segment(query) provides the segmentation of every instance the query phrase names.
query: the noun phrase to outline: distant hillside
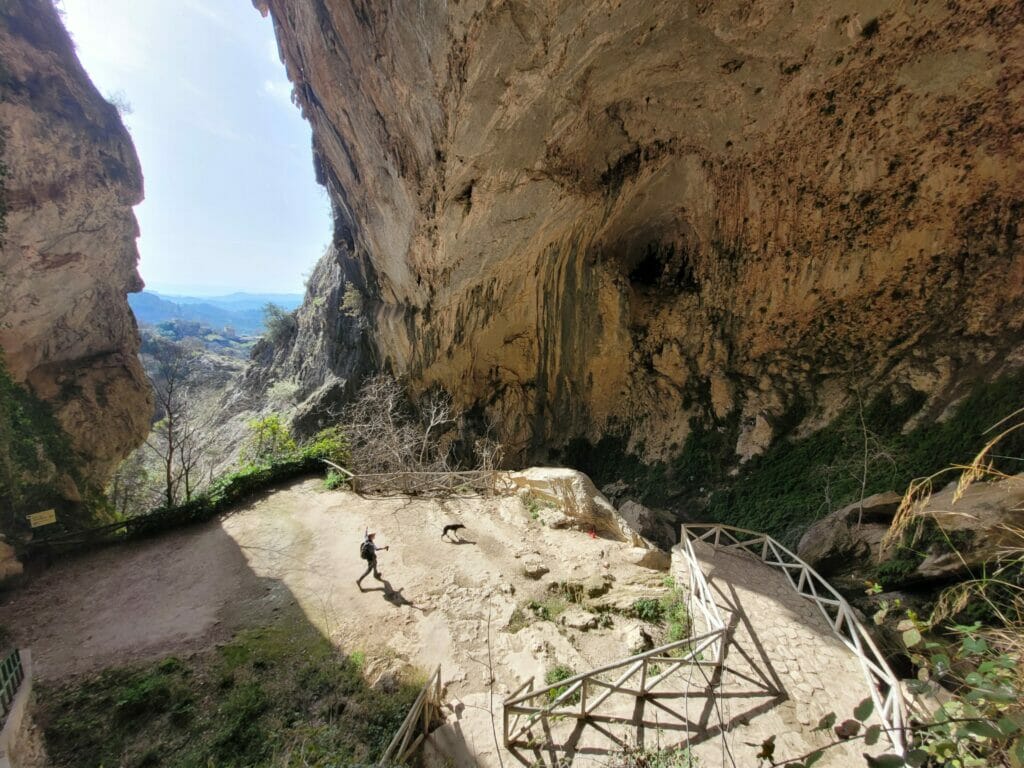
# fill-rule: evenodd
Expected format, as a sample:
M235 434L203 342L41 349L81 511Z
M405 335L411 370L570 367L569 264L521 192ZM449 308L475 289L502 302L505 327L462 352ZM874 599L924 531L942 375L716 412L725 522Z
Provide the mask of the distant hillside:
M268 303L273 303L289 311L298 307L304 298L301 294L255 293L237 292L222 296L200 297L162 293L153 291L148 293L152 293L167 301L179 304L207 304L233 311L252 309L260 309Z
M230 326L239 335L260 335L263 331L263 306L268 303L274 303L290 311L301 303L302 296L297 294L251 294L237 293L225 296L211 297L166 296L147 291L137 294L129 294L129 303L139 323L145 325L153 325L170 320L182 320L200 323L218 330Z

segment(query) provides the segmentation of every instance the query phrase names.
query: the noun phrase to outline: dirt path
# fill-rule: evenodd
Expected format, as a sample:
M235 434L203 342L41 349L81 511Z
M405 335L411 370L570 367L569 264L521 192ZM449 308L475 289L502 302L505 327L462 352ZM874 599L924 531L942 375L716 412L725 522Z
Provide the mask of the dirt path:
M341 650L365 652L367 672L374 680L410 666L426 671L441 664L449 723L430 739L446 765L466 766L515 764L516 758L500 750L501 700L531 676L542 686L545 672L557 663L581 672L630 655L627 627L638 623L615 615L613 626L578 632L551 621L534 620L514 633L507 628L514 612L531 600L546 600L557 583L598 578L613 583L606 599L626 601L659 593L663 574L633 565L628 545L566 530L551 530L534 521L518 499L370 500L345 492L325 492L320 483L309 479L264 495L226 518L142 542L86 555L55 566L24 589L7 594L0 608L0 622L12 630L19 645L32 647L39 677L50 679L200 649L230 637L238 628L264 625L292 604ZM753 723L750 734L729 738L737 746L778 730L792 751L807 743L806 726L825 707L855 703L866 695L859 670L849 664L815 611L752 565L717 554L707 563L724 602L742 603L742 612L763 625L750 631L752 647L769 649L752 670L738 671L736 681L763 680L759 687L726 704L737 729ZM377 531L377 544L392 547L379 555L383 582L367 577L361 591L354 582L366 566L357 553L365 528ZM441 527L450 522L465 523L461 545L440 539ZM592 733L579 740L578 765L594 761L585 748L600 746ZM709 740L698 751L715 762L722 747ZM528 760L558 760L554 753L527 755Z
M142 542L85 555L51 568L25 588L6 595L0 609L0 623L10 628L19 644L32 647L39 677L49 679L201 648L228 637L239 628L263 624L286 606L297 602L307 619L341 648L367 652L371 674L408 664L426 671L441 663L450 696L460 700L489 691L488 634L495 663L495 692L509 688L521 677L542 673L554 659L581 669L607 655L624 652L616 632L594 633L576 647L548 621L514 634L503 631L517 605L531 598L544 599L548 583L613 572L623 581L650 579L652 572L623 562L626 545L575 532L551 530L532 520L518 499L418 500L370 500L345 492L326 492L312 479L273 491L223 519ZM362 592L354 582L366 566L357 553L365 528L378 531L377 542L392 548L379 554L383 583L367 577ZM540 558L550 570L541 582L523 575L523 561ZM462 545L440 540L442 525L463 521Z

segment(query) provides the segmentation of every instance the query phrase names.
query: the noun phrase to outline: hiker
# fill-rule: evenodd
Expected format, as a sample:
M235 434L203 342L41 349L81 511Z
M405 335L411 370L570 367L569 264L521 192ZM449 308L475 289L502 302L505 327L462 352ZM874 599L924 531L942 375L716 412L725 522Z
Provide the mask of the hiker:
M368 562L367 568L357 581L358 586L362 591L361 580L372 571L375 578L379 580L381 579L377 566L377 559L376 552L381 549L385 550L389 550L389 546L379 547L375 544L374 540L376 533L368 532L368 528L364 535L364 539L360 547L360 556Z

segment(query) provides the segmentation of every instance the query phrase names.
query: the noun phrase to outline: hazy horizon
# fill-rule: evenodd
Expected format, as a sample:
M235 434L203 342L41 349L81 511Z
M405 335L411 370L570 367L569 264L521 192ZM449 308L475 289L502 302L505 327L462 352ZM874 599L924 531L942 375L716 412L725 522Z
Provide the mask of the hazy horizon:
M237 293L249 295L275 295L304 296L305 290L280 290L276 289L256 290L245 290L230 286L200 286L185 284L166 284L155 286L147 283L142 292L158 294L165 297L173 297L177 296L198 298L211 297L222 297Z
M226 3L209 0L182 0L170 14L162 4L132 0L62 0L58 3L83 66L101 93L128 101L132 111L123 117L136 145L145 179L146 200L135 209L140 225L140 272L149 289L197 296L236 292L269 293L304 293L303 280L331 238L330 206L325 190L315 183L309 127L290 100L291 87L279 58L270 20L262 18L249 2Z

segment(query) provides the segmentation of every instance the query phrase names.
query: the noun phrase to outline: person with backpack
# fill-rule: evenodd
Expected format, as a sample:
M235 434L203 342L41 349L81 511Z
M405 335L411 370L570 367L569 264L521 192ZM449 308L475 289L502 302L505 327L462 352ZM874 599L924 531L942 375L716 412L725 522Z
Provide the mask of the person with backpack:
M382 549L389 550L389 545L384 547L379 547L375 544L374 539L376 534L368 531L368 528L364 535L363 541L360 547L360 557L368 562L366 570L357 580L357 584L362 592L361 582L372 570L374 577L379 580L381 579L377 566L377 557L376 552Z

